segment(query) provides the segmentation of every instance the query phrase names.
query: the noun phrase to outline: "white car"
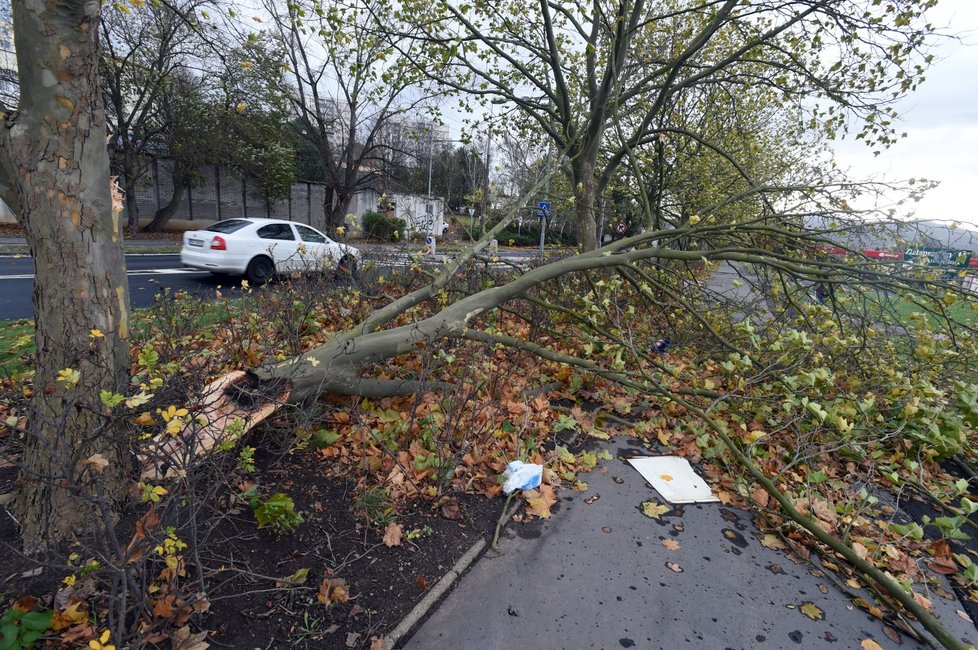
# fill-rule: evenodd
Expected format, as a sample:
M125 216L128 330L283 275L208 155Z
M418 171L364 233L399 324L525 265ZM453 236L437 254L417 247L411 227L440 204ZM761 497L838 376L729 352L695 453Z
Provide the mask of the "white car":
M356 271L360 253L356 248L334 241L319 231L306 225L284 220L256 218L236 218L219 221L206 229L184 232L180 261L185 266L218 274L244 275L254 285L265 283L277 274L335 269L340 272L353 275Z

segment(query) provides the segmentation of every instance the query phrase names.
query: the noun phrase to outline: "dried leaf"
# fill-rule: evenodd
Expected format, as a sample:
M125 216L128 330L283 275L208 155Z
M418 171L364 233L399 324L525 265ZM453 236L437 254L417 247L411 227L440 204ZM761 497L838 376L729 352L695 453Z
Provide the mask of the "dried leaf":
M544 484L537 489L524 493L527 505L526 513L532 515L545 519L551 516L551 508L556 502L556 497L552 487Z
M33 611L39 603L38 598L28 595L19 598L13 603L12 608L18 612L25 613Z
M402 542L402 537L403 533L402 526L396 523L392 522L387 525L383 538L383 543L388 547L400 546Z
M375 637L377 636L371 638L370 650L387 650L386 641L381 637Z
M453 521L457 520L462 516L457 502L451 501L441 506L441 513L444 518Z
M338 586L331 591L330 595L330 599L335 603L346 603L349 599L349 594L348 589L344 586Z
M922 607L928 611L933 611L933 604L931 600L921 594L916 592L912 592L912 595L915 601L917 601Z
M676 573L681 573L685 571L679 564L669 561L664 564L667 568Z
M109 459L100 453L97 453L92 455L83 462L83 464L90 466L98 473L102 473L109 465Z
M868 638L861 641L860 646L863 650L883 650L881 646L877 642L870 638Z
M772 550L784 550L785 546L781 539L772 534L765 534L760 541L761 545Z
M815 621L819 621L824 619L824 612L813 603L807 602L800 607L800 611L806 616Z
M898 645L902 645L903 639L899 632L890 626L884 625L883 630L884 634L895 643Z
M673 551L681 549L680 543L675 540L670 538L666 538L661 541L662 545L666 548Z
M642 503L641 510L645 516L658 520L662 515L671 511L670 507L659 503L655 501L647 501Z
M210 644L204 641L208 634L207 630L197 633L191 633L189 626L185 625L171 633L171 650L207 650Z
M86 609L86 602L77 600L70 603L61 610L55 613L52 618L51 627L56 633L69 627L85 622L88 617L88 613Z

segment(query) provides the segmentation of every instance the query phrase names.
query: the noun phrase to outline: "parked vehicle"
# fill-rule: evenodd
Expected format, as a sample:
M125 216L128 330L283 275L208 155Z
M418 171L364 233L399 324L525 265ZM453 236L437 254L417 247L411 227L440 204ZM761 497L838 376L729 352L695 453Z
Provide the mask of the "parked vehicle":
M243 275L250 282L257 285L267 282L276 274L287 274L297 272L333 270L349 275L356 273L360 252L354 247L334 241L320 231L306 225L284 220L253 218L237 218L220 221L202 230L184 232L180 261L186 266L219 274Z

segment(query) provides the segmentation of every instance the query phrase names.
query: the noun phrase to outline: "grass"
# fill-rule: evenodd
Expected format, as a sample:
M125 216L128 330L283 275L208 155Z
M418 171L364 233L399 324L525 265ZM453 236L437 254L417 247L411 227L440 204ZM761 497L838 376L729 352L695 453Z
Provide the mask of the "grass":
M36 347L34 338L35 324L31 318L11 321L0 321L0 379L31 370ZM234 298L228 301L208 302L197 302L195 298L186 298L194 303L182 313L179 317L189 319L185 326L189 330L201 333L209 332L216 324L228 322L229 318L238 318L247 312L249 302L243 298ZM147 339L151 334L152 327L160 315L153 307L132 309L131 322L135 341Z
M881 306L902 322L907 322L913 314L925 314L930 322L934 324L940 324L944 321L939 315L939 309L928 309L913 301L905 300L898 296L889 294L881 297ZM950 306L945 308L948 318L960 325L974 326L978 325L978 303L959 301Z
M35 331L34 321L29 319L16 320L0 324L0 370L0 376L4 377L29 370L33 366L29 362L25 364L25 359L32 359L35 351L34 331Z

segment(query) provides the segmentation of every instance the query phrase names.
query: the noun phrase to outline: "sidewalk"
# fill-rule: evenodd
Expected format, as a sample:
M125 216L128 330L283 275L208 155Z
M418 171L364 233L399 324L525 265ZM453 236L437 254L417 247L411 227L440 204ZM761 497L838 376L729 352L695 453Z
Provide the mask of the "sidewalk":
M403 647L415 650L438 648L480 648L506 650L577 648L689 648L722 650L728 648L858 648L869 637L885 649L898 645L884 633L884 624L857 607L828 580L827 573L762 546L748 514L717 503L680 507L656 521L640 513L641 502L659 497L637 472L618 457L648 454L646 449L626 446L620 437L603 445L615 458L580 478L590 485L585 492L561 491L551 519L524 525L511 522L497 552L487 551ZM975 627L960 617L960 603L932 595L936 613L955 635L972 643L978 640ZM901 648L927 648L901 633ZM864 590L861 595L872 603L874 597Z

